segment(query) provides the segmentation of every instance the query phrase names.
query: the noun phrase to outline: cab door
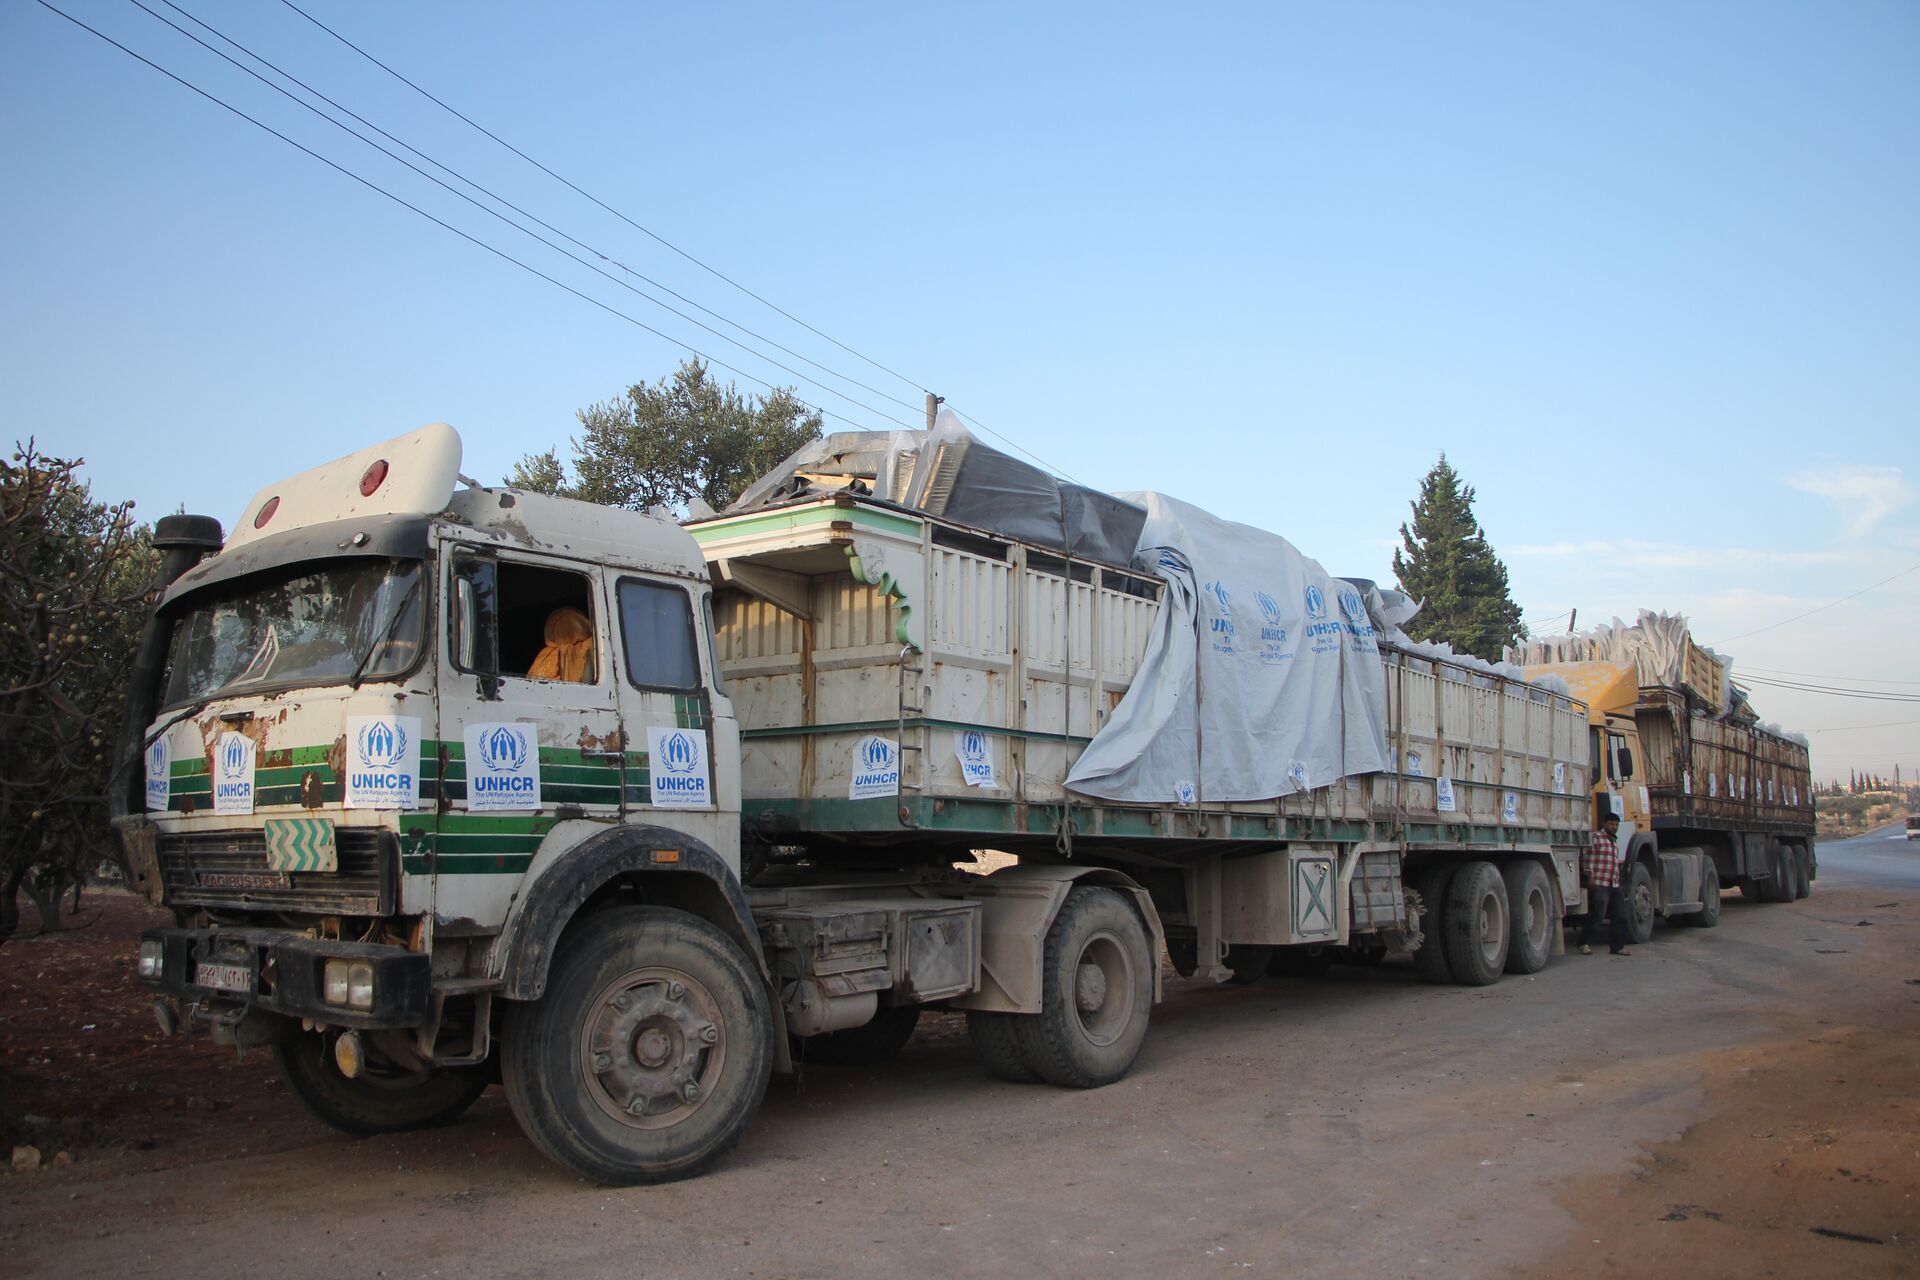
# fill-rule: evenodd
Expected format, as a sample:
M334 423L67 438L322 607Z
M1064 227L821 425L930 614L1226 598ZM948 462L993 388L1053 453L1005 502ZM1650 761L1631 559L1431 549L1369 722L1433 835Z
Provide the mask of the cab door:
M442 767L434 867L439 876L436 915L486 920L502 918L512 890L546 834L558 821L573 818L618 821L625 807L626 753L600 570L590 564L486 548L455 546L445 558L446 648L437 714Z
M616 684L633 751L645 753L642 759L629 759L628 804L650 811L645 820L698 836L738 870L739 738L730 703L719 690L708 637L711 626L706 584L619 571L608 572L609 610L617 626Z

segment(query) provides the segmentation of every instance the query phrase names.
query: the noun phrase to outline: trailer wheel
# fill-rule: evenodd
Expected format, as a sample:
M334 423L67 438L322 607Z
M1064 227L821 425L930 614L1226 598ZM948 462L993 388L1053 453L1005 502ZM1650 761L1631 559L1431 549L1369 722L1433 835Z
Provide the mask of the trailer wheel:
M1554 929L1559 926L1547 877L1538 862L1522 859L1506 863L1501 869L1506 885L1511 921L1509 943L1504 965L1506 972L1516 974L1539 973L1549 963Z
M840 1066L868 1066L889 1060L901 1050L912 1036L921 1013L921 1005L911 1004L880 1009L867 1024L807 1037L792 1037L791 1046L795 1061Z
M1153 992L1153 959L1145 926L1128 902L1115 889L1081 885L1071 891L1047 935L1042 970L1042 1012L1019 1020L1014 1027L1023 1058L1044 1081L1067 1087L1090 1088L1108 1084L1124 1076L1137 1057L1147 1031Z
M539 1001L510 1005L504 1030L503 1073L509 1100L523 1132L551 1159L582 1176L611 1186L667 1181L692 1175L734 1146L761 1103L773 1063L772 1020L766 990L737 945L711 923L679 911L655 907L625 907L598 913L576 930L554 958L545 995Z
M489 1085L481 1071L444 1069L413 1073L371 1055L359 1075L350 1079L339 1071L329 1039L317 1034L294 1034L275 1042L274 1052L280 1073L288 1088L312 1115L337 1130L360 1137L438 1126L452 1121L465 1112Z
M1792 859L1794 870L1794 896L1797 900L1811 897L1811 877L1808 854L1799 846L1789 846L1789 855Z
M1447 893L1456 869L1451 864L1439 863L1425 868L1414 880L1412 887L1420 902L1421 914L1419 925L1422 936L1421 945L1411 954L1415 969L1424 980L1437 984L1452 983L1453 976L1448 963L1443 935L1447 920Z
M1235 944L1228 945L1222 964L1233 972L1227 981L1234 985L1249 985L1267 975L1276 950L1273 946L1262 944Z
M1762 900L1777 903L1792 902L1795 896L1791 849L1778 842L1771 842L1769 850L1769 879L1762 891Z
M1696 927L1711 928L1717 925L1721 910L1721 888L1717 867L1709 855L1703 859L1704 863L1702 878L1702 909L1689 918Z
M1627 867L1625 888L1628 908L1628 929L1630 942L1637 945L1646 943L1651 939L1656 909L1651 875L1645 863L1636 860Z
M1508 953L1510 908L1505 879L1491 862L1477 861L1461 866L1449 886L1442 933L1447 962L1455 982L1470 986L1487 986L1498 980Z
M992 1075L1013 1083L1036 1083L1041 1077L1026 1061L1016 1031L1016 1019L1028 1016L1001 1012L967 1010L966 1017L968 1034L976 1053Z

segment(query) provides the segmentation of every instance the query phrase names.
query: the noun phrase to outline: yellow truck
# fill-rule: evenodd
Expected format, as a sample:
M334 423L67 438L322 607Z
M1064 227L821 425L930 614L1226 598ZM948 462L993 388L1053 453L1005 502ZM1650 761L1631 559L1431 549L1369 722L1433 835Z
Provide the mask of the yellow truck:
M1814 849L1814 813L1808 749L1802 742L1759 725L1731 685L1726 662L1694 642L1678 617L1647 613L1633 627L1605 627L1579 635L1534 641L1507 655L1524 666L1529 679L1558 675L1587 710L1595 819L1609 811L1621 818L1622 883L1632 907L1630 935L1634 942L1647 942L1657 917L1709 927L1718 922L1721 888L1737 886L1746 898L1775 903L1807 897L1818 869Z

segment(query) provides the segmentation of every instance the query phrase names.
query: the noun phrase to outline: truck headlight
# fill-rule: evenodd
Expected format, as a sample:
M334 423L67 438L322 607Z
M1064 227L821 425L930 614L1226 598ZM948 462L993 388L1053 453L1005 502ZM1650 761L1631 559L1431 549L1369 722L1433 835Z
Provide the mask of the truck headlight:
M369 961L353 960L326 960L323 977L323 998L326 1003L366 1010L373 1008L373 966Z
M138 974L142 979L158 979L164 974L164 944L157 940L144 940L140 945L137 968Z

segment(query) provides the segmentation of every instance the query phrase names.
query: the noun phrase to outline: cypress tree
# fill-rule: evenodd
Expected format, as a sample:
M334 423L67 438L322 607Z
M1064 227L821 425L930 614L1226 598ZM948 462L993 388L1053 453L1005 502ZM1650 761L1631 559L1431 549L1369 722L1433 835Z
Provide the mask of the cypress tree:
M1473 512L1474 488L1464 484L1443 453L1421 482L1418 500L1411 504L1413 522L1399 526L1403 550L1395 550L1392 566L1401 589L1424 604L1407 629L1416 639L1447 642L1456 650L1490 660L1500 659L1503 648L1522 639L1521 612L1510 596L1507 569L1487 543Z

